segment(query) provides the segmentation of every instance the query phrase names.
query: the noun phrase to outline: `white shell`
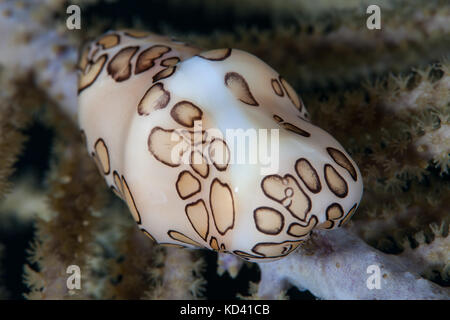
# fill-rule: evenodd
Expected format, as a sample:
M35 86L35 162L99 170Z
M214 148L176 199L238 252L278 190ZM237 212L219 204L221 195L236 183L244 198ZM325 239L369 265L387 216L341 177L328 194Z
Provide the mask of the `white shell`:
M356 164L333 137L307 120L307 112L302 102L290 85L274 70L255 56L236 49L220 49L206 52L153 34L134 34L128 30L108 33L92 43L82 55L79 97L79 124L86 137L89 153L93 155L108 184L128 205L141 230L159 243L190 247L203 247L235 254L247 260L268 261L286 256L308 237L313 228L334 228L346 222L356 210L362 195L363 186L361 174ZM235 146L238 142L226 134L228 129L241 129L248 132L263 132L277 134L279 144L279 151L272 160L276 171L267 173L268 166L261 163L237 163ZM205 163L188 163L192 151L202 152ZM179 158L170 153L175 145L182 148L177 151ZM192 137L200 119L202 131ZM258 149L265 145L258 134ZM220 161L220 150L225 152L224 161ZM173 134L180 141L170 141Z

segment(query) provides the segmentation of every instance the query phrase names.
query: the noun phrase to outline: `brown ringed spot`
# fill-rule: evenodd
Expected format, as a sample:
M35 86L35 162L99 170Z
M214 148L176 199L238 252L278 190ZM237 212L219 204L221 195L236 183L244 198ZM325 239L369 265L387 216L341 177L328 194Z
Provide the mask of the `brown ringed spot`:
M226 170L230 160L230 151L225 141L219 138L213 138L208 148L208 152L209 158L218 171L222 171Z
M302 241L284 241L286 242L278 243L268 242L256 244L252 249L252 253L253 252L267 258L276 258L280 257L285 256L295 250L299 245Z
M308 235L311 231L317 224L318 220L316 216L312 216L309 220L307 225L303 225L296 223L294 223L290 224L287 232L290 236L299 237L304 237Z
M178 248L183 249L188 247L183 245L178 244L168 243L160 243L161 246L168 247Z
M216 238L215 237L211 237L210 242L210 246L213 250L218 251L219 251L219 246Z
M78 68L82 71L84 72L87 65L89 61L88 56L89 58L90 47L88 46L82 50L78 64Z
M100 47L96 47L92 53L91 55L91 59L94 59L96 55L100 50Z
M117 171L114 171L113 174L113 179L118 192L121 194L123 194L123 187L122 182L119 175Z
M354 181L357 181L357 175L356 170L355 168L347 157L340 151L334 148L328 146L327 151L336 163L348 171L352 177Z
M157 160L171 167L175 167L179 166L183 155L187 150L190 147L188 143L186 143L180 135L171 129L167 130L160 127L154 127L151 131L148 138L148 148L150 152L155 158Z
M203 113L201 109L189 101L184 100L175 104L170 113L173 119L178 123L182 125L190 128L194 127L194 122L202 119Z
M278 123L284 122L283 121L283 120L280 116L276 115L273 115L273 119Z
M205 158L200 152L196 151L192 151L190 157L190 164L193 170L203 178L207 178L209 174L209 166Z
M180 173L176 182L176 189L178 193L179 196L184 200L192 196L201 191L201 186L200 181L189 172L190 171L185 170Z
M327 220L336 220L342 217L343 215L343 210L341 206L337 203L334 203L327 207L326 214Z
M310 133L290 123L286 122L279 116L274 114L273 117L274 120L281 126L287 130L297 134L301 135L305 137L310 137Z
M228 87L232 93L237 99L246 104L254 106L258 106L259 105L253 96L246 81L243 76L236 72L228 72L225 76L224 80L226 87Z
M332 166L328 164L327 163L324 167L324 172L325 180L330 190L337 196L341 198L344 198L348 193L348 189L347 184L346 182Z
M274 235L279 234L283 228L284 224L284 216L278 211L272 208L268 207L260 207L254 210L254 219L256 227L259 231L265 234Z
M108 49L113 47L119 44L120 42L120 37L116 34L107 34L97 41L97 45L101 46L104 49Z
M171 58L167 58L161 61L161 65L166 67L175 66L179 61L180 63L180 58L176 57L169 57Z
M81 93L81 91L87 88L93 84L101 72L107 60L107 54L103 54L93 62L89 62L87 65L85 70L80 75L78 81L78 93Z
M281 124L281 125L287 130L305 137L310 137L310 133L290 123L285 122Z
M110 76L117 82L121 82L127 80L131 75L132 71L131 60L139 48L140 47L134 46L136 47L127 47L120 50L111 60L108 64L107 71Z
M194 229L201 238L206 241L208 235L209 229L209 221L208 214L205 203L202 199L197 200L197 201L187 204L185 208L185 211L189 221Z
M168 104L170 99L170 93L164 89L163 83L156 83L149 88L139 103L138 108L138 115L149 115L153 111L165 108Z
M296 92L286 80L280 76L279 79L289 98L294 105L298 110L301 110L302 109L302 105L300 100Z
M334 222L329 220L327 220L317 226L318 229L332 229L334 226Z
M93 152L92 151L91 156L93 159L100 174L103 175L104 173L103 174L103 169L99 159L95 152Z
M355 212L357 207L357 203L356 202L346 215L341 221L339 224L339 226L341 226L348 222Z
M166 46L160 45L155 45L143 51L138 55L137 61L136 59L135 73L136 75L148 70L148 69L152 68L155 64L155 60L163 56L163 55L171 50L171 48Z
M113 190L113 192L118 198L122 199L122 195L121 194L116 188L116 187L111 185L110 188L112 192Z
M281 97L284 96L284 93L282 88L280 84L277 79L271 79L271 85L275 94Z
M188 237L182 233L174 230L169 230L168 233L169 237L174 240L177 241L190 245L201 247L201 245L197 242Z
M327 221L326 221L317 227L319 227L325 229L332 229L335 225L335 221L340 219L343 215L344 213L342 208L338 203L334 203L327 207L326 211L326 215Z
M148 231L144 229L140 229L141 231L142 232L149 238L154 242L157 243L157 242L154 238Z
M234 201L231 189L227 183L223 183L216 177L211 184L209 198L213 220L217 230L221 235L225 235L226 232L234 228L235 214Z
M150 34L149 32L140 30L124 30L124 34L130 37L137 38L144 38L149 36Z
M108 149L103 139L99 138L96 142L94 146L96 154L101 165L102 171L106 176L110 173L110 161Z
M165 79L169 77L174 74L176 70L176 66L170 66L172 67L168 67L160 71L152 78L153 82L156 82L160 80Z
M311 200L305 193L292 175L288 174L283 177L276 175L270 175L265 177L261 182L261 187L265 195L271 199L281 204L296 218L304 222L306 217L311 208Z
M295 168L297 174L310 191L314 193L317 193L321 191L321 185L319 177L316 171L309 161L305 158L301 158L296 161Z
M230 48L224 48L222 49L217 49L204 52L198 55L199 57L212 61L222 61L229 57L231 55L232 49Z
M250 254L246 252L239 250L234 250L233 253L234 254L238 256L243 259L247 260L252 259L263 259L265 258L261 256L257 256L253 254Z
M122 174L122 181L124 197L127 204L134 218L138 225L142 224L141 223L141 217L138 209L135 203L135 201L130 189L126 181L124 176Z

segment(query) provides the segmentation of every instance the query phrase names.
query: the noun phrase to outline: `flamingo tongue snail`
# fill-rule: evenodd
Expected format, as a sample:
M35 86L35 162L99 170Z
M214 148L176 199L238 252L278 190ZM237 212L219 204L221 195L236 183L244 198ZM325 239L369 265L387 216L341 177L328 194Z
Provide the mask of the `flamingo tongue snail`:
M153 240L163 244L190 248L199 247L230 253L250 261L268 261L278 259L291 253L308 237L314 228L331 229L341 226L349 220L358 206L363 190L362 177L356 164L337 141L332 136L309 121L307 110L293 88L273 69L255 56L237 49L221 49L206 51L154 34L132 31L112 31L91 42L82 52L79 64L79 126L86 140L87 147L112 191L126 202L140 229ZM261 163L233 163L233 141L222 133L230 129L244 131L264 129L278 129L278 171L261 175ZM201 130L197 130L197 123L201 123Z

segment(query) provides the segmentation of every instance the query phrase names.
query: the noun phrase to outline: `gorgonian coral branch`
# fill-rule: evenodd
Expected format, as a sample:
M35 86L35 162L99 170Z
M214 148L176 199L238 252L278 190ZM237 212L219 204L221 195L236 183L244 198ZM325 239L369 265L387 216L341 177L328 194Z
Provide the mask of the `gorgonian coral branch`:
M262 273L257 296L263 298L273 298L278 296L281 291L292 285L300 289L307 289L317 297L327 299L448 299L450 294L449 290L422 278L417 274L410 271L401 259L394 255L388 255L372 248L343 228L328 232L317 232L310 241L292 255L280 261L259 264ZM380 270L381 281L378 289L368 284L371 273L369 266L377 266Z

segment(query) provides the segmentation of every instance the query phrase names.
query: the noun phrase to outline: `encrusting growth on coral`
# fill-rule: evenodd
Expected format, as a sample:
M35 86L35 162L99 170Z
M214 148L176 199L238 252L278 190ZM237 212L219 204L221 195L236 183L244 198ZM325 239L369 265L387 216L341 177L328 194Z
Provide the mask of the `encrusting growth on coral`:
M290 286L309 291L318 298L339 299L449 299L449 259L450 137L450 65L448 59L450 6L444 1L394 1L388 6L383 6L382 30L366 30L365 12L340 0L328 9L329 1L315 1L313 5L250 0L241 7L241 1L214 1L216 9L236 19L253 21L255 25L218 26L206 12L203 22L210 24L207 33L181 25L168 18L164 25L155 19L133 19L134 26L119 18L99 17L80 31L67 32L65 27L64 2L44 1L39 9L29 0L21 7L10 1L0 3L0 35L5 44L0 52L0 196L4 198L21 186L22 176L34 174L13 171L28 138L23 130L37 120L54 131L49 171L45 172L46 180L40 187L47 197L47 206L38 207L34 220L35 232L24 273L25 282L29 288L26 299L56 299L104 298L127 299L201 298L209 283L203 272L205 266L203 251L161 247L153 243L135 226L124 205L113 199L87 152L73 120L77 112L76 74L74 70L78 49L87 38L97 36L107 29L120 29L123 25L173 34L204 48L232 47L248 51L258 56L278 70L300 94L311 115L311 121L333 135L343 146L359 166L364 182L364 194L357 214L341 230L313 233L312 239L289 256L278 261L258 264L262 279L250 284L249 296L241 292L238 297L284 299ZM218 271L236 277L242 269L242 261L219 254ZM371 263L381 267L381 290L367 290L367 268ZM77 264L81 270L81 290L68 290L66 268ZM172 0L167 3L174 10L185 8L184 2ZM95 6L95 0L80 3L84 12ZM6 217L0 204L0 223ZM200 5L199 1L192 1L192 11ZM3 267L1 277L8 277ZM0 280L0 296L4 291Z

